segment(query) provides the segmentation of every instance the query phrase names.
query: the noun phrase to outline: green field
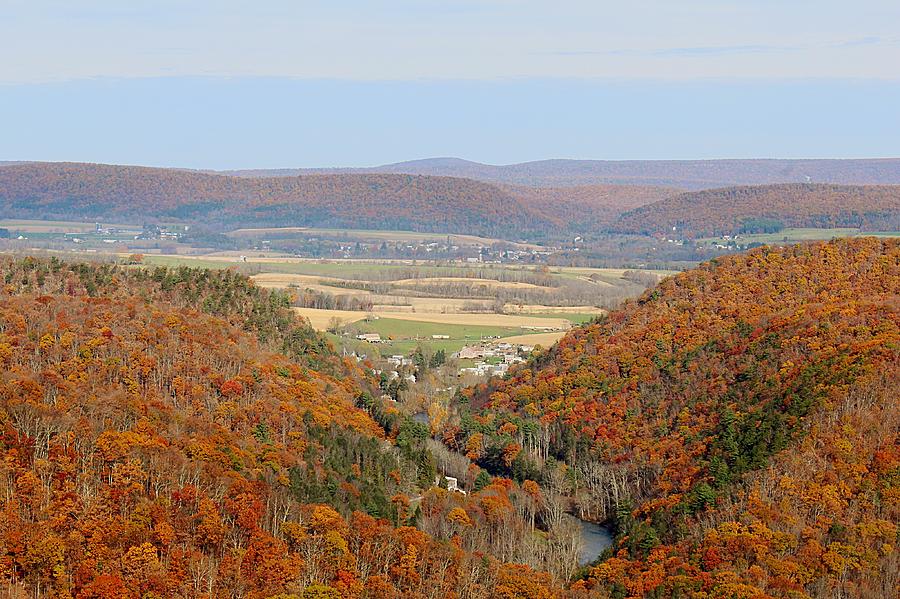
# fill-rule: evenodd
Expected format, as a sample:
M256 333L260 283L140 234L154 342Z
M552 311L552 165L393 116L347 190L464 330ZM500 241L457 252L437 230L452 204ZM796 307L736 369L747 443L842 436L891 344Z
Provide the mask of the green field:
M803 241L828 240L838 237L873 236L886 237L895 237L900 236L900 232L863 232L855 228L833 228L827 229L805 228L787 228L776 233L742 234L736 237L735 241L741 245L752 243L774 244L785 243L794 243ZM712 244L723 241L721 237L697 239L698 243Z
M533 313L528 313L527 316L546 318L554 318L568 320L575 325L585 324L600 315L599 314L587 313L574 313L552 312L537 312Z
M410 344L413 348L418 341L426 342L436 349L451 347L456 347L455 351L469 343L474 343L488 337L507 337L525 334L527 330L517 327L493 327L473 325L451 324L445 324L434 322L423 322L415 320L402 320L394 318L381 318L377 320L356 322L352 326L366 333L378 333L382 339L391 339L392 342L381 344L386 345ZM451 339L432 339L431 335L449 335Z
M370 321L360 321L350 326L354 329L366 333L377 333L386 341L378 345L382 354L408 354L420 343L428 345L436 350L443 349L448 353L458 352L464 346L474 344L489 337L506 337L534 333L534 331L517 327L500 327L435 323L386 318ZM432 339L434 334L441 335L449 335L450 339Z

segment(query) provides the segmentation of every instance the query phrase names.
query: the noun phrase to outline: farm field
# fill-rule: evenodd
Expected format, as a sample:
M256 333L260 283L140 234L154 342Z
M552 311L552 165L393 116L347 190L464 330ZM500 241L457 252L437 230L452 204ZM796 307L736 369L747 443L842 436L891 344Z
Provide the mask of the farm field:
M375 275L387 275L407 272L412 268L416 269L422 278L451 277L461 269L479 273L488 281L493 273L535 273L535 267L522 265L455 263L440 263L406 260L366 260L358 259L336 260L324 260L296 257L278 253L260 252L223 251L197 255L148 254L144 257L145 263L172 266L184 265L209 268L227 268L236 266L254 274L275 273L307 275L354 280L366 280ZM546 275L571 278L597 276L612 280L620 279L631 269L557 266L546 267ZM655 270L641 270L662 277L672 275L677 271ZM407 277L397 277L394 281L403 280ZM246 261L241 260L242 255L247 257Z
M881 237L895 237L900 236L900 232L869 232L854 228L829 228L825 229L815 228L786 228L781 231L773 233L745 234L738 235L734 239L742 245L750 243L776 244L785 243L793 243L803 241L827 240L838 237L876 236ZM700 243L710 244L723 241L721 237L710 237L696 240Z
M534 317L530 315L515 315L472 313L444 314L439 313L423 314L381 311L373 313L377 316L412 323L425 323L432 324L489 327L493 326L516 329L525 329L529 327L542 328L567 329L572 327L567 319Z
M438 313L408 313L383 310L365 311L337 310L296 307L293 309L300 315L309 320L314 328L323 330L327 328L332 318L337 318L346 323L362 320L369 315L404 323L419 323L415 325L403 325L402 333L413 331L421 325L450 325L484 327L497 326L516 330L528 327L554 328L565 329L571 328L572 320L562 317L536 317L529 315L508 315L477 313L458 313L454 314Z
M488 339L522 337L539 337L539 333L531 335L522 335L523 328L512 326L507 326L446 323L408 320L393 318L389 315L376 320L356 322L355 329L367 333L379 333L384 341L378 345L382 354L409 354L420 343L428 345L434 350L442 349L448 353L456 352L466 345L476 344ZM432 335L446 335L450 339L433 339Z
M477 286L513 289L541 289L541 286L531 283L508 281L500 281L489 279L475 279L463 277L439 277L404 279L393 281L393 284L399 287L408 287L415 288L423 284L446 283L457 283L464 282L471 285Z
M227 235L234 238L283 238L301 235L305 237L316 235L352 240L379 240L405 242L425 242L437 240L447 241L457 245L488 246L498 242L521 249L538 249L542 246L471 235L457 234L425 233L408 231L341 229L295 227L272 227L270 228L244 228L231 231Z
M520 335L504 338L504 341L511 344L522 344L539 345L546 348L551 346L564 336L566 332L549 332L547 333L539 333L527 335Z
M92 222L68 221L38 220L18 219L5 219L0 221L0 228L5 228L16 231L36 233L88 233L96 230L96 223ZM119 229L142 229L139 225L100 223L102 227L108 228L111 227Z
M443 349L448 353L458 352L464 346L478 343L487 339L501 340L513 343L550 346L565 334L565 330L550 332L537 332L522 328L535 320L518 320L513 317L497 322L489 317L498 315L452 315L424 314L415 316L384 312L376 313L377 320L366 320L366 313L355 311L322 310L295 308L295 312L308 319L314 328L324 331L332 324L332 319L338 318L344 326L351 325L353 333L378 333L384 342L375 345L382 354L408 354L419 344L426 344L435 350ZM563 319L539 319L568 329L572 325L571 321ZM434 339L431 335L447 335L449 339ZM333 342L340 340L341 336L329 335ZM427 319L438 317L438 322ZM483 318L456 318L480 316Z
M266 288L287 289L287 288L310 289L326 293L332 293L339 292L346 295L367 296L374 296L371 292L360 289L351 289L345 288L339 289L334 286L330 286L326 283L339 282L343 280L338 278L299 274L268 272L250 276L259 287Z
M340 330L335 339L354 340L358 333L378 333L384 342L377 346L381 353L406 354L421 342L450 353L486 338L501 338L515 343L551 345L573 326L585 323L606 312L603 307L640 294L646 285L636 281L627 269L572 267L541 267L507 264L477 264L473 263L303 259L275 253L242 254L230 251L196 256L146 255L143 262L148 265L187 265L210 268L236 268L250 275L260 287L290 289L299 300L295 310L319 330ZM642 271L644 280L651 281L671 274L665 271ZM345 309L352 300L354 309Z
M325 309L293 308L297 313L308 320L313 328L322 331L326 330L330 325L333 319L337 319L343 324L349 324L361 320L366 317L366 313L359 311L331 310Z
M578 325L586 323L607 312L603 310L597 309L595 311L589 312L548 312L544 313L540 312L527 312L531 315L546 318L560 318L565 319L573 324ZM510 313L508 309L506 313Z
M603 314L605 311L594 306L587 305L579 306L553 306L530 304L531 305L519 304L508 304L505 309L506 313L530 314L551 316L570 315L577 314L590 315Z
M444 349L448 354L458 351L467 345L475 344L487 339L497 339L511 343L550 346L563 336L569 328L594 318L597 314L569 313L525 314L489 314L417 312L412 313L378 310L366 313L358 311L324 310L309 308L295 308L296 312L309 320L312 326L320 330L327 330L337 318L343 327L350 327L352 336L358 333L379 333L383 342L376 345L382 354L408 354L420 343L426 344L435 350ZM546 332L543 327L550 327L561 330ZM433 335L445 336L449 339L434 339ZM542 327L538 331L526 327ZM367 316L374 316L378 318L370 321Z
M420 343L428 345L434 350L442 349L449 354L458 351L467 345L477 344L489 340L498 340L533 345L551 345L564 335L566 331L557 331L550 333L533 332L529 334L514 320L504 320L498 323L486 319L467 322L435 322L424 320L413 320L398 318L396 314L384 313L376 320L355 321L352 329L361 333L378 333L382 339L382 343L377 344L382 354L408 354ZM434 339L432 335L447 336L449 339ZM446 321L454 321L452 317Z
M490 300L469 300L457 298L440 298L397 295L379 295L366 290L340 287L327 284L344 281L338 278L282 273L263 273L250 276L260 287L306 290L372 299L372 312L437 313L453 313L462 312L476 304L484 311L490 311ZM508 314L527 315L550 318L563 318L579 324L588 321L605 311L592 306L549 306L534 304L506 304L504 312ZM476 280L472 284L476 286L495 284L500 287L511 288L531 288L529 284L519 284L486 280ZM447 278L435 278L433 279L416 279L427 281L441 281ZM467 279L452 279L456 281L467 281Z

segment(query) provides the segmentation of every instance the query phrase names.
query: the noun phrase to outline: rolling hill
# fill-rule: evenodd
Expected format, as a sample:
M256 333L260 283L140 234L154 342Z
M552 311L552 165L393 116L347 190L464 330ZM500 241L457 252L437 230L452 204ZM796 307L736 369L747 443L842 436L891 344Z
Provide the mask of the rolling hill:
M593 234L608 230L623 213L642 206L650 205L678 193L677 190L661 187L633 185L587 185L567 187L533 187L498 184L501 188L506 190L534 210L547 215L547 218L559 222L562 228L572 234Z
M900 404L900 242L862 238L777 249L763 247L747 254L717 259L668 279L606 319L571 332L551 350L503 380L470 390L459 400L460 418L444 431L445 443L464 448L480 465L514 477L543 479L547 494L567 494L581 515L612 523L617 533L615 546L574 587L616 597L885 597L894 595L900 579L897 546L900 515Z
M670 190L635 186L591 186L572 189L539 190L495 185L468 179L398 174L318 174L299 177L248 178L173 169L70 163L30 163L0 168L0 211L5 217L51 219L122 221L172 220L216 226L220 228L259 226L294 226L400 230L468 234L512 239L548 237L584 229L591 223L606 223L623 210L665 197Z
M689 192L659 186L598 184L555 187L534 187L454 177L411 174L310 174L299 176L261 177L234 176L186 170L74 163L23 163L0 168L0 216L18 218L127 222L172 221L203 225L220 231L240 227L306 227L372 229L465 234L512 240L557 240L572 236L608 232L647 235L670 233L674 226L681 236L694 237L751 232L769 232L785 227L851 227L872 230L900 230L900 186L851 186L824 184L785 184L735 187Z
M90 220L174 219L190 222L205 222L221 226L306 226L418 230L444 232L475 232L489 236L516 230L529 231L529 226L549 226L512 196L486 183L448 178L399 175L318 175L290 178L248 179L169 169L67 163L33 164L7 166L0 170L0 208L7 217Z
M805 184L763 186L737 187L684 193L623 213L615 222L613 229L619 232L637 234L668 234L692 238L727 234L768 232L777 231L784 227L801 227L820 228L851 227L871 231L900 231L900 186L849 186Z
M461 177L490 182L541 187L552 187L601 184L660 186L695 190L740 185L757 185L807 182L839 184L900 184L900 159L760 159L684 160L635 160L613 161L556 159L505 165L490 165L454 158L433 158L359 169L289 169L234 171L230 174L255 177L297 175L319 172L371 173L396 173Z

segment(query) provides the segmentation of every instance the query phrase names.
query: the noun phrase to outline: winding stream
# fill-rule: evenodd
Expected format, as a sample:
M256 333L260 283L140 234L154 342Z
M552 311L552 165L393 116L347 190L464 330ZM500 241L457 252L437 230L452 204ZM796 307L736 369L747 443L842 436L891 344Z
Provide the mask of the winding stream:
M605 549L611 545L613 541L613 537L609 529L599 524L576 519L580 527L582 542L582 547L579 556L579 565L586 565L594 561Z

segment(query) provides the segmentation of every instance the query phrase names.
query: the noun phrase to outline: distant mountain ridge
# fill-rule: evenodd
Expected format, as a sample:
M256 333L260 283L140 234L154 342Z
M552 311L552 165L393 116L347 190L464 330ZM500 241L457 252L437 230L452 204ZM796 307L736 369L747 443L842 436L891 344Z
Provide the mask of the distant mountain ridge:
M408 170L427 170L436 164L452 172L472 171L473 178L415 173L359 172L350 170L312 171L242 171L242 175L206 171L79 163L25 163L0 166L0 217L129 222L167 219L224 230L240 227L305 227L371 229L466 234L510 240L549 241L580 235L611 232L650 235L668 234L673 228L685 237L776 231L783 227L852 227L872 231L900 231L900 185L849 185L829 183L788 183L728 186L694 191L656 185L598 184L573 185L574 178L543 187L486 180L485 169L498 168L452 159L409 163ZM862 176L862 171L833 160L835 176ZM889 179L890 168L870 170L873 179ZM709 171L730 161L709 161L703 166ZM783 178L798 170L782 169ZM682 164L682 175L694 167ZM575 163L574 170L590 168Z
M742 186L682 193L656 202L641 206L620 215L612 227L616 232L647 235L674 234L679 237L699 237L729 234L773 232L785 227L830 228L843 227L858 228L869 231L900 231L900 186L882 185L855 186L822 184L780 184L757 186Z
M695 190L742 185L756 185L785 183L880 184L900 184L900 158L856 159L725 159L703 160L628 160L618 161L553 159L506 165L489 165L456 158L445 157L409 161L372 167L358 168L267 169L225 171L224 174L253 177L292 176L319 173L389 173L460 177L490 182L539 187L553 187L600 184L661 186Z
M642 186L590 186L567 189L537 189L498 185L470 179L406 174L373 173L365 174L345 173L253 178L184 170L80 163L28 163L0 168L0 216L16 218L99 220L171 219L223 229L239 226L292 226L397 230L471 234L514 240L553 237L609 225L620 212L668 197L673 190Z

